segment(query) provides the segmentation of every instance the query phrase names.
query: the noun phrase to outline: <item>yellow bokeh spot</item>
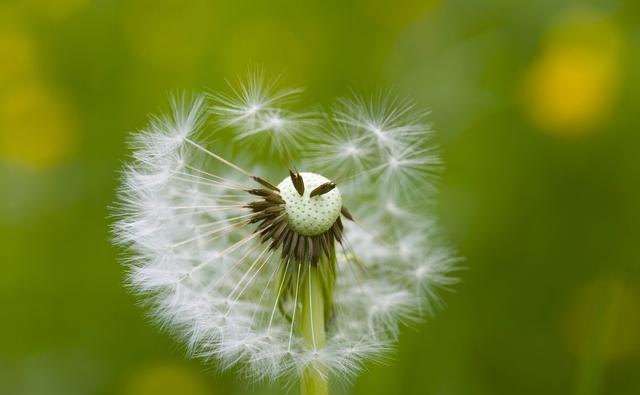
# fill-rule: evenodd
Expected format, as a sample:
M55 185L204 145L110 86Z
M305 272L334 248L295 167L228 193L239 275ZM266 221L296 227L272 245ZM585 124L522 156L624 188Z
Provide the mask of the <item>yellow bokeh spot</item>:
M21 83L32 76L36 68L36 49L33 41L24 31L0 18L0 54L3 59L0 63L0 91L8 89L10 85Z
M158 363L146 367L136 373L127 384L124 394L127 395L213 395L214 393L210 388L207 382L203 377L192 370L184 366L172 363Z
M0 159L31 168L43 168L56 165L68 158L72 153L76 145L76 128L77 122L71 106L61 96L41 85L34 83L17 87L0 95Z
M577 291L571 299L564 317L565 338L569 349L583 358L594 358L607 360L632 355L637 355L640 351L640 298L638 289L619 279L600 279L584 286Z
M620 34L614 23L605 16L589 11L582 10L571 12L549 31L541 53L526 75L523 84L526 109L534 122L544 130L556 135L581 135L591 131L607 118L613 108L618 91L621 44Z

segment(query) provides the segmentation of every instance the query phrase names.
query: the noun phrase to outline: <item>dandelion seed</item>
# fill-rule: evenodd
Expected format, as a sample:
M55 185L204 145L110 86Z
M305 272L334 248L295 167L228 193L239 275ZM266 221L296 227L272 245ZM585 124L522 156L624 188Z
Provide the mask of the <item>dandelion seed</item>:
M262 149L267 148L271 154L277 154L285 159L291 159L292 151L300 146L300 132L315 128L316 121L314 113L310 112L296 113L291 111L289 107L296 100L302 89L277 89L278 79L266 80L261 69L250 73L245 82L240 80L237 87L230 83L232 93L214 93L210 95L213 103L209 111L214 114L218 125L224 128L228 128L235 132L237 140L252 143L255 148Z
M295 96L298 90L276 90L273 83L255 75L230 94L213 94L209 113L202 95L189 100L183 96L173 99L169 116L153 118L148 128L132 136L133 160L124 170L118 215L114 228L116 242L128 247L128 285L145 298L159 324L180 336L193 356L217 362L223 369L241 364L250 378L272 380L287 375L300 376L304 394L327 394L329 378L348 378L359 372L364 361L384 358L396 338L402 323L418 320L422 314L441 302L436 292L456 282L449 274L459 261L439 244L433 221L415 207L429 197L429 190L421 187L441 162L427 145L430 132L408 102L380 97L369 104L360 98L343 100L322 128L312 128L305 118L280 107ZM278 152L287 152L292 168L258 165L250 171L228 159L203 142L208 115L215 124L236 132L235 151L244 149L268 135ZM411 202L411 192L420 191L420 198Z

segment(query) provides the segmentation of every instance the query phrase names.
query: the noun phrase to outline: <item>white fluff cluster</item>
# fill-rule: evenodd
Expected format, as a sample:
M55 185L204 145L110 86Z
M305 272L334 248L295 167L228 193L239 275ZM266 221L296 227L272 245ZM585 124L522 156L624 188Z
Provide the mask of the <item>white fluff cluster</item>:
M209 96L214 103L209 109L216 117L215 121L219 126L233 128L235 132L235 139L255 147L268 147L271 153L287 157L291 156L291 150L299 146L304 138L303 134L310 129L314 129L317 121L316 114L309 112L296 112L291 110L290 106L303 90L298 88L284 89L277 89L277 79L266 81L261 70L257 70L247 76L246 82L240 83L238 87L228 84L232 93L216 92Z
M128 247L128 284L149 303L154 319L184 340L191 355L217 362L223 369L240 363L247 375L256 379L274 379L289 374L299 374L311 363L321 363L332 376L347 377L359 371L364 361L382 357L394 343L401 323L416 321L439 300L436 291L456 282L448 274L458 261L438 241L435 226L426 213L434 189L430 179L441 163L429 142L430 127L422 121L425 114L414 109L413 104L381 95L369 101L359 97L341 100L322 122L309 120L307 115L296 115L284 108L298 90L278 90L257 75L228 94L214 94L210 98L174 99L169 116L154 118L146 129L133 135L133 159L124 171L115 233L117 242ZM277 302L283 287L278 282L280 254L259 241L253 225L246 223L251 214L244 205L253 199L244 190L257 187L250 173L218 155L230 150L240 157L255 155L247 144L264 137L280 153L284 152L297 168L323 175L337 183L344 205L353 212L354 222L345 222L344 241L338 248L334 311L327 327L327 347L310 350L293 330L293 323L279 311ZM224 147L204 144L203 140L233 132L238 141ZM258 174L279 174L285 178L288 168L252 168ZM214 135L205 131L207 124L218 126Z

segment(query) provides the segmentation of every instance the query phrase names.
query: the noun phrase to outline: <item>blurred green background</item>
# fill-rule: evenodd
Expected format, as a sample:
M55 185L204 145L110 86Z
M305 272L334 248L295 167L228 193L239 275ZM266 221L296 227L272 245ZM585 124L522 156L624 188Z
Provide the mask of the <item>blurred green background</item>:
M364 93L386 85L430 108L446 162L438 211L449 239L467 260L456 292L445 295L448 305L434 320L404 331L395 357L388 365L372 366L354 382L353 394L504 395L523 394L640 394L640 1L476 0L317 1L105 0L4 0L0 5L0 395L64 394L185 395L282 394L278 387L246 386L233 372L218 374L215 367L184 359L182 348L150 324L135 299L122 286L123 272L109 238L108 206L113 202L119 169L127 155L126 134L145 125L148 114L166 105L167 92L223 88L225 79L244 73L249 64L261 64L273 75L284 72L284 83L306 86L305 105L324 104L353 88Z

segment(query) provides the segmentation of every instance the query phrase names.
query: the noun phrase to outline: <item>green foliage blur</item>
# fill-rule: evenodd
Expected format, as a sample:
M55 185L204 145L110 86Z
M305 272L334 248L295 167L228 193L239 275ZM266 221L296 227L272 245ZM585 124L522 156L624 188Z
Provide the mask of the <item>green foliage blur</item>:
M430 108L447 167L442 179L438 210L449 241L467 258L459 286L444 296L448 304L432 319L404 330L396 354L384 365L372 365L350 386L336 391L355 394L486 395L546 395L640 394L640 2L633 0L558 1L458 0L330 0L311 2L275 0L245 1L197 0L6 0L0 3L0 395L112 394L135 395L215 395L284 393L278 386L246 385L238 375L185 359L183 348L149 322L135 298L123 287L123 269L116 261L120 252L110 244L108 208L114 200L119 168L127 157L126 134L144 126L148 115L165 107L168 92L219 89L253 64L262 64L269 75L283 73L283 84L306 86L305 105L329 105L332 98L347 94L350 88L367 93L388 86Z

